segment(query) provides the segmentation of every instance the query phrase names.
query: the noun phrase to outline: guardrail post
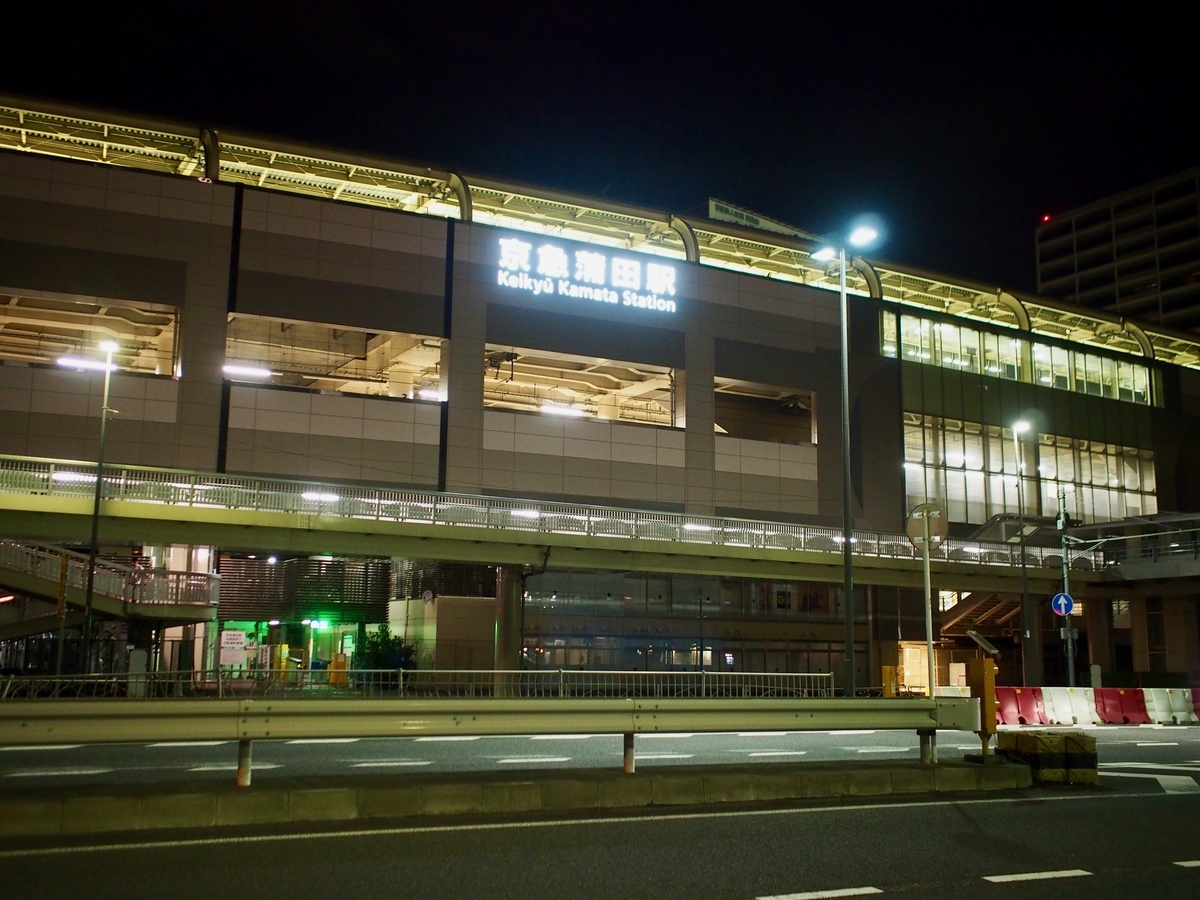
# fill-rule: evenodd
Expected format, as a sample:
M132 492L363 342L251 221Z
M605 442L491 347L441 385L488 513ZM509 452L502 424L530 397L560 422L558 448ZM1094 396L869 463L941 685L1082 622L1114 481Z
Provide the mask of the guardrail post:
M920 758L922 764L932 765L937 763L936 730L932 729L919 729L918 734L920 745Z
M635 774L634 733L628 732L623 734L623 770L625 774Z
M560 668L558 671L558 697L564 697L564 671Z
M241 739L238 745L238 760L236 778L237 787L250 787L252 770L251 764L252 754L252 741L248 739Z

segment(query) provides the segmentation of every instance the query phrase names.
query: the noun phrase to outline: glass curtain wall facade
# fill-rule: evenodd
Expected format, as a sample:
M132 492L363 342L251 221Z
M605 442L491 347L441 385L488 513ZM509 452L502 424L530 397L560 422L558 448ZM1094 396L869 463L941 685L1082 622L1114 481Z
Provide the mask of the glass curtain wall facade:
M979 524L998 514L1018 512L1017 473L1023 471L1025 514L1057 515L1059 485L1067 485L1067 506L1072 515L1089 523L1157 513L1153 451L1050 434L1024 435L1016 442L1011 428L908 412L904 414L905 474L906 504L909 509L922 502L939 502L946 507L950 521Z
M942 322L914 315L883 311L881 326L881 353L887 357L1008 380L1030 383L1050 388L1143 405L1154 403L1150 368L1132 360L1112 358L1075 349L1029 341L1017 335L987 332L949 322Z

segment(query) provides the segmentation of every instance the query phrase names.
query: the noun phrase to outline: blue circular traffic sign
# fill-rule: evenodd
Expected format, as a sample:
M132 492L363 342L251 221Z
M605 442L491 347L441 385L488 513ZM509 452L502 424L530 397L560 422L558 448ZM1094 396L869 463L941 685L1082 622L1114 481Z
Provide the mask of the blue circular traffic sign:
M1060 616L1069 616L1073 610L1074 602L1071 596L1065 593L1058 593L1052 599L1051 605L1054 612Z

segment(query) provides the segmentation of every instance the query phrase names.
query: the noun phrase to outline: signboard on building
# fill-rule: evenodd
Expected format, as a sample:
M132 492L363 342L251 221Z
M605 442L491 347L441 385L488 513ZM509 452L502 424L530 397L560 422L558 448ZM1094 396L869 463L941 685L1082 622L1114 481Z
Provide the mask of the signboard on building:
M230 630L221 632L220 647L220 666L244 666L246 657L246 635L243 631Z
M613 304L658 314L672 314L676 312L677 267L670 262L602 247L570 249L562 242L530 236L498 238L497 280L498 286L534 294Z
M761 230L797 237L812 237L794 227L714 198L709 198L709 208L708 217L713 220L729 222Z

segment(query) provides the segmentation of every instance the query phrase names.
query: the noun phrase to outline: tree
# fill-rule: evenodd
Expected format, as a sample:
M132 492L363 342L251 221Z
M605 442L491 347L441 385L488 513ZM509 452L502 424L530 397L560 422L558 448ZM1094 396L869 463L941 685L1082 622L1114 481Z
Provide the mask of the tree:
M359 669L415 669L415 652L413 647L404 643L399 637L392 635L388 624L381 624L376 631L366 633L356 649L354 657L354 668Z

